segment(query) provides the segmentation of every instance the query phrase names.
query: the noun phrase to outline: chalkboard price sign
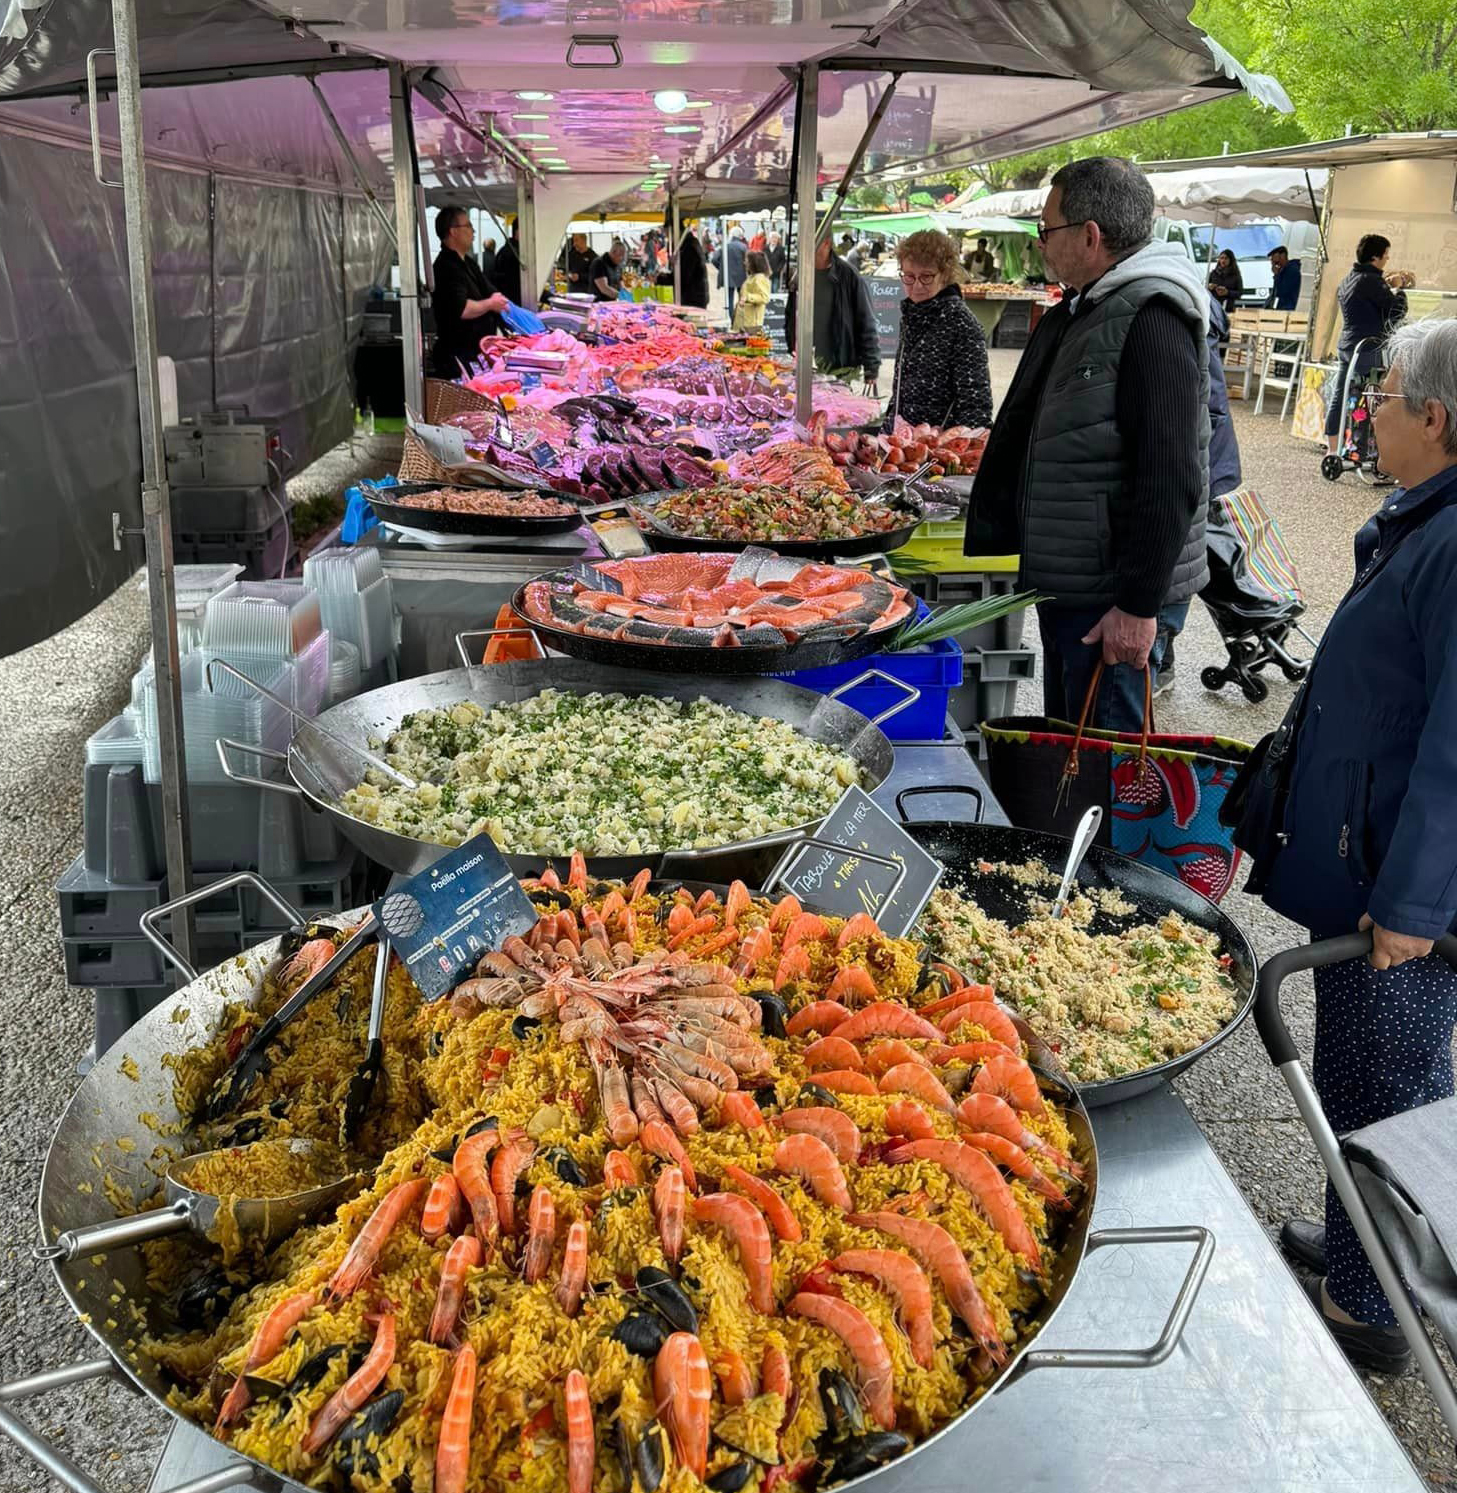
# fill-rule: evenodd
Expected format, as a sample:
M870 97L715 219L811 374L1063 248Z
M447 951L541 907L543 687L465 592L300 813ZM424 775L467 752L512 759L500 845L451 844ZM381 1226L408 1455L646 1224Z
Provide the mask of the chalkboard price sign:
M926 852L861 789L850 787L822 823L811 841L791 847L780 864L777 880L803 902L845 918L866 911L889 936L902 937L914 923L944 873L944 867Z
M373 913L427 1001L432 1001L449 992L486 951L498 948L507 935L526 933L537 921L537 911L522 889L489 834L482 834L448 852L421 873L385 895L373 906Z

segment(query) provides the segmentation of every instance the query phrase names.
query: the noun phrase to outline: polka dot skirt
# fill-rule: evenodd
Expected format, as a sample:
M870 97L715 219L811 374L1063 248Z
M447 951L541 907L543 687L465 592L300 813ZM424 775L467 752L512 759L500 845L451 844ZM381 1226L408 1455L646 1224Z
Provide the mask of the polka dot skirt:
M1342 1135L1396 1114L1454 1095L1452 1040L1457 1017L1457 972L1435 955L1386 971L1375 971L1364 958L1315 970L1316 1024L1313 1078L1332 1129ZM1333 1188L1327 1185L1325 1202L1327 1287L1332 1300L1360 1322L1391 1327L1397 1323L1352 1224Z

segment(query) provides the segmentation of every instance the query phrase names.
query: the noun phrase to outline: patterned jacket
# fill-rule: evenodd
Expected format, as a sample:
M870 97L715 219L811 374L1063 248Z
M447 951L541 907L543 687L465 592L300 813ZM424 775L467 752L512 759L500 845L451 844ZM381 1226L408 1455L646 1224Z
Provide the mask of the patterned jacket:
M950 284L931 300L919 303L903 299L901 340L896 360L893 387L883 426L889 432L897 415L912 425L990 427L993 418L986 342L979 323L964 304L958 287Z

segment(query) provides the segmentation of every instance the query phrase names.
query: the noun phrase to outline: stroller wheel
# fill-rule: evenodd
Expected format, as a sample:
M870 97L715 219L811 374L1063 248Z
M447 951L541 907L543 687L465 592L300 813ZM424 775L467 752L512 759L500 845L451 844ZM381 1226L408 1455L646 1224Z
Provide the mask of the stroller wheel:
M1310 665L1308 661L1302 661L1292 665L1281 665L1282 671L1288 681L1297 682L1305 678L1308 674Z
M1242 690L1246 698L1252 703L1261 703L1268 697L1269 689L1265 681L1250 673L1241 683Z
M1224 671L1216 666L1207 666L1200 673L1201 684L1207 689L1215 691L1221 689L1226 680L1226 675Z
M1339 480L1344 470L1344 462L1339 455L1333 453L1325 455L1320 466L1321 475L1328 481L1333 482Z

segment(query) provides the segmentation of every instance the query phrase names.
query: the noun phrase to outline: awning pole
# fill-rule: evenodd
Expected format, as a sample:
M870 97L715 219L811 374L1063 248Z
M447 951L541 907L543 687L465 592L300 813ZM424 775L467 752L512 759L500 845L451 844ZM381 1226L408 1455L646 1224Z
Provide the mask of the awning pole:
M321 110L333 133L341 151L349 163L357 184L393 243L397 243L396 229L374 191L350 143L315 78L310 77L309 82Z
M1317 228L1322 262L1328 258L1328 254L1321 209L1317 203L1309 170L1305 169L1303 173L1313 217ZM1328 184L1332 178L1328 173Z
M536 271L535 202L535 179L525 172L518 172L516 182L517 204L518 252L521 267L522 305L528 309L535 309L539 302L540 284Z
M796 248L797 281L795 355L796 386L795 415L800 426L807 425L812 413L814 311L816 235L815 219L818 176L817 119L819 66L810 61L800 68L798 154L795 162L797 219Z
M831 206L820 223L816 235L815 244L822 243L830 233L833 223L847 196L852 182L894 95L900 78L900 74L893 74L873 112L841 179Z
M413 179L409 90L402 64L392 63L389 68L395 205L396 245L399 266L403 355L404 397L408 407L423 411L422 348L415 196Z
M673 300L676 305L681 305L681 268L679 251L681 247L681 227L679 197L675 182L669 193L669 206L671 237L670 260L672 272L672 282Z
M179 897L191 890L191 848L187 781L185 769L179 647L175 613L175 581L169 486L165 469L151 249L151 223L145 167L135 0L113 0L112 7L124 209L137 381L142 467L142 499L162 794L162 815L169 897ZM190 908L173 914L172 943L185 962L194 963L194 925Z

